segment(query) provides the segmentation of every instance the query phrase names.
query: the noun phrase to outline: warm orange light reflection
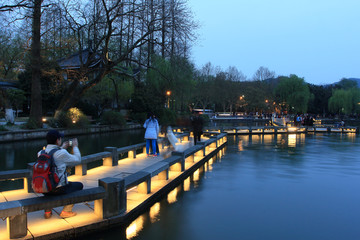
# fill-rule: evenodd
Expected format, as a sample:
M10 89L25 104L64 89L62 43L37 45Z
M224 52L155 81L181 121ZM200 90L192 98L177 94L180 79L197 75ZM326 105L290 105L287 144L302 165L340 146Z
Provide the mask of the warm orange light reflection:
M221 149L218 153L219 158L221 158L223 154L222 153Z
M127 227L126 232L126 238L129 239L136 237L141 230L143 229L144 223L144 216L140 216L135 220Z
M193 179L194 181L198 181L200 178L200 171L198 168L193 174Z
M291 147L295 147L296 145L296 134L289 134L288 137L288 146Z
M185 179L184 182L184 191L190 191L190 185L191 181L190 183L190 177L189 177Z
M241 140L239 140L238 146L238 150L241 151L245 150L243 148L243 141Z
M274 135L264 135L263 139L264 143L271 143L273 140Z
M177 195L178 191L176 187L175 189L174 189L168 194L167 199L167 200L169 204L175 203L177 200Z
M150 209L149 215L150 217L151 223L153 223L159 220L160 207L160 203L158 202L154 204Z

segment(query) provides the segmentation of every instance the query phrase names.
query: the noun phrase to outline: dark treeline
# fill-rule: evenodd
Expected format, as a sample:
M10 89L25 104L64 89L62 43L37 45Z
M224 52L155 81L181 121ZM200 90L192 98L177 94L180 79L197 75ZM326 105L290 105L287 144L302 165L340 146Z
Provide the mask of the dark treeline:
M12 0L0 5L1 30L0 35L0 78L19 83L19 89L2 89L0 96L0 107L20 109L30 115L30 119L39 127L43 115L56 115L76 106L87 115L98 118L107 110L119 111L124 109L128 110L130 118L143 120L146 112L152 111L157 113L161 119L175 120L177 114L190 112L195 108L210 109L223 112L258 112L263 113L276 112L327 114L359 114L360 106L360 95L356 82L344 79L336 85L322 86L307 84L303 79L295 75L285 76L277 76L265 67L260 67L249 80L242 72L234 67L223 70L208 63L198 70L190 60L191 47L196 39L197 24L185 0L90 0L86 1L72 0Z

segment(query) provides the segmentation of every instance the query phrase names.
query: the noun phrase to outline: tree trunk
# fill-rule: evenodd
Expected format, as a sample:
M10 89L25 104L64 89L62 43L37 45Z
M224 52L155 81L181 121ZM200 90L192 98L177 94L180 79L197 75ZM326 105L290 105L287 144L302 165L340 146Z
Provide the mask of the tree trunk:
M41 56L40 52L41 48L41 43L40 41L41 37L40 33L41 23L41 5L43 0L34 0L33 12L32 27L32 35L31 52L31 56L32 64L31 62L32 74L31 99L31 105L30 112L29 121L33 121L37 127L42 127L42 104L41 79Z
M114 86L115 93L115 97L117 106L116 108L119 112L120 110L120 103L119 98L118 87L115 80L116 79L110 78Z
M165 0L162 0L162 28L161 32L162 36L161 47L161 54L162 58L165 58L165 48L166 42L165 44L166 38L166 9Z
M101 81L101 80L106 74L105 66L97 75L95 79L92 80L85 84L80 84L79 80L74 79L71 84L62 98L60 103L55 113L55 118L57 115L60 111L64 111L64 112L68 110L76 104L84 93L89 89L94 86Z

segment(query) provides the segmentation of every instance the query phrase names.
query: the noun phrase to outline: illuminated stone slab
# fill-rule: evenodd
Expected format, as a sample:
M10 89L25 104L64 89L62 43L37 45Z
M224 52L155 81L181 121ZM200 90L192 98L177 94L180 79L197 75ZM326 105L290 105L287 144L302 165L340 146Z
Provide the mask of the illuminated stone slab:
M326 132L329 130L327 128L323 128L319 127L320 128L316 127L315 130L317 132Z
M330 131L333 132L342 132L342 128L331 128Z

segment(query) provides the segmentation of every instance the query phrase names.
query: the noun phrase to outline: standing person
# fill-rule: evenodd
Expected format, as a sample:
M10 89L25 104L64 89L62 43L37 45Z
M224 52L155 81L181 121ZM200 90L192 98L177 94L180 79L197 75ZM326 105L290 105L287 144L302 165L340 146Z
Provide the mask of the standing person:
M201 136L203 132L203 119L200 115L199 113L195 112L191 119L192 127L193 127L194 141L194 145L196 145L197 141L201 141Z
M146 149L147 155L148 157L152 156L156 156L156 149L157 137L159 133L159 125L157 120L154 114L150 113L148 114L148 118L145 122L143 126L146 130L145 133L146 145ZM150 146L151 144L152 153L150 153Z
M64 135L56 130L51 130L46 134L47 145L45 149L38 152L38 156L44 151L49 154L52 149L54 162L57 168L56 170L60 180L57 186L53 191L48 193L44 193L45 196L58 195L70 193L76 191L83 189L83 184L80 182L69 182L67 178L67 174L66 170L67 164L72 163L81 163L81 154L78 147L78 141L76 138L69 141L67 141L62 144L62 139ZM65 205L59 217L65 218L72 217L78 213L72 211L74 204ZM47 219L52 216L52 209L46 209L44 216ZM73 154L70 154L66 149L71 146L73 147Z

